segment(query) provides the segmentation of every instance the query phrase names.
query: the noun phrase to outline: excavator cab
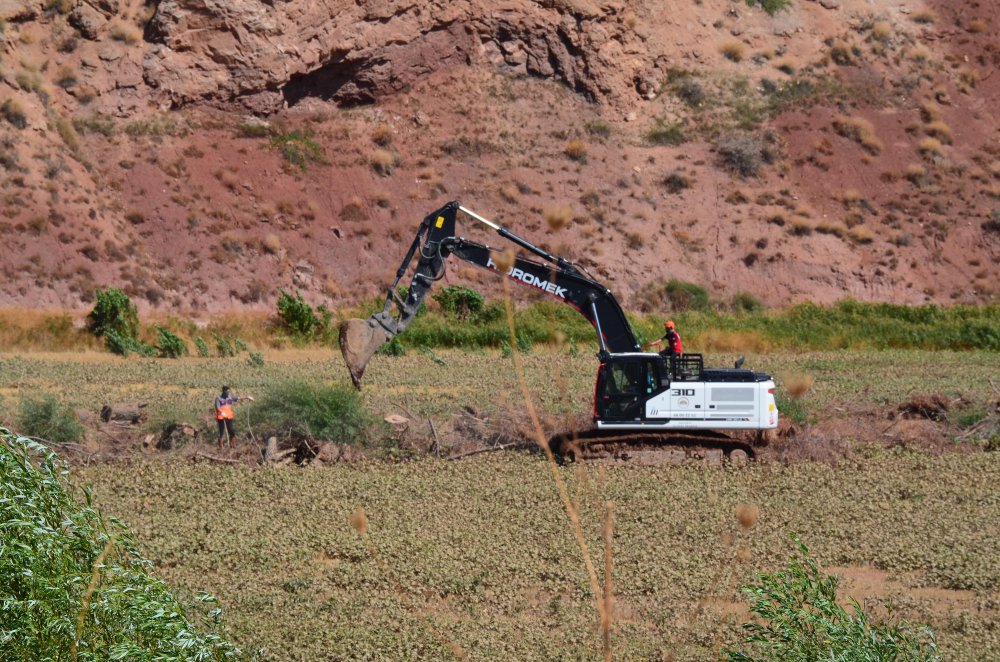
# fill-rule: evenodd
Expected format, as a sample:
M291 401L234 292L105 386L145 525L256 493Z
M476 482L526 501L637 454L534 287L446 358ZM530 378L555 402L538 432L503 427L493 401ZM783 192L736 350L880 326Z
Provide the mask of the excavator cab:
M648 399L666 389L670 383L670 378L663 358L656 354L610 355L600 364L595 391L595 419L611 421L625 421L640 420L645 417L645 404Z

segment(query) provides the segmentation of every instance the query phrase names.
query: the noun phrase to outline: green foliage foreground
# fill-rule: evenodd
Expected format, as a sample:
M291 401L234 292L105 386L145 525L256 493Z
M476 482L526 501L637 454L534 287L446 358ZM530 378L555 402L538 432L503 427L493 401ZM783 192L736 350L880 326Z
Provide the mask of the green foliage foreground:
M139 553L137 543L129 529L115 519L105 518L92 505L88 491L83 504L75 502L64 470L45 446L17 436L0 427L0 660L217 660L238 658L239 651L216 635L196 631L186 614L187 608L175 599L164 582L154 577L152 564ZM216 622L221 611L215 609L207 615ZM211 603L212 597L202 596L201 601Z
M747 642L754 653L726 651L730 662L765 662L773 660L910 661L934 661L940 659L933 631L925 627L914 627L904 621L894 625L872 623L862 606L853 600L851 614L837 603L838 578L824 573L801 540L792 536L802 558L793 557L785 570L770 574L762 574L756 583L744 588L751 601L751 610L763 623L754 622L743 625Z

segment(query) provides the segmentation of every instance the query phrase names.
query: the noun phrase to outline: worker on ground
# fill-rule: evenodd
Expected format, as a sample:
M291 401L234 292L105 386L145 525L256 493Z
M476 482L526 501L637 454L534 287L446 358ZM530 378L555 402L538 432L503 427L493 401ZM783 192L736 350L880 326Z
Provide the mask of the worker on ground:
M668 320L664 324L665 334L661 338L649 343L646 347L666 345L660 352L661 356L670 359L682 356L683 350L680 336L673 321Z
M221 450L223 443L224 436L228 436L230 449L235 446L236 434L234 423L234 416L233 405L238 402L243 401L253 401L254 398L247 396L232 396L229 385L223 385L221 394L216 397L214 406L216 419L218 426L218 445Z

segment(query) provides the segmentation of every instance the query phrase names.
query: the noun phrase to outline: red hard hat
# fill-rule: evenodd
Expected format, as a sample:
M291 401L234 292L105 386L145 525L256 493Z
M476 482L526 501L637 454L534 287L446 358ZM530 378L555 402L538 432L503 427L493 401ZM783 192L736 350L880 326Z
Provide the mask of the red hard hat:
M664 325L665 328L671 329L675 328L675 325L673 321L666 321Z

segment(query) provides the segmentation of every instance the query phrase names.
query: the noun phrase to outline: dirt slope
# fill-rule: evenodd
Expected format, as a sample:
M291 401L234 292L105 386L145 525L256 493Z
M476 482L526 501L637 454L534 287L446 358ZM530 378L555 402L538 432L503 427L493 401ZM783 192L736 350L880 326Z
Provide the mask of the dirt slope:
M632 307L649 306L649 285L674 277L705 285L719 298L746 291L773 305L850 298L911 303L992 301L998 293L1000 233L1000 79L996 79L1000 9L987 2L942 1L902 5L884 0L794 0L791 9L773 16L730 0L603 2L573 0L474 2L196 2L0 0L4 24L0 65L0 232L6 244L0 306L82 307L97 286L122 285L146 307L180 310L270 308L278 286L299 288L313 303L343 304L377 293L394 270L421 216L452 198L589 267ZM449 280L491 282L456 264Z

